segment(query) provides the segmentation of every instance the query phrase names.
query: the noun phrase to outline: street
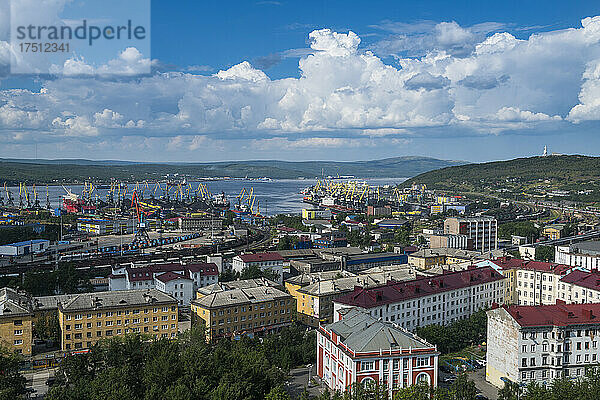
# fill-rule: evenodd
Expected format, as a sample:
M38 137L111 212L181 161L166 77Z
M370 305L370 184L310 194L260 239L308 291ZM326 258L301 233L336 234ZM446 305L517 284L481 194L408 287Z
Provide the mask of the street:
M44 369L32 371L29 371L24 374L27 380L27 388L33 388L34 392L31 394L30 398L35 398L44 396L48 391L49 387L45 384L48 378L55 375L57 368L51 368L49 369Z

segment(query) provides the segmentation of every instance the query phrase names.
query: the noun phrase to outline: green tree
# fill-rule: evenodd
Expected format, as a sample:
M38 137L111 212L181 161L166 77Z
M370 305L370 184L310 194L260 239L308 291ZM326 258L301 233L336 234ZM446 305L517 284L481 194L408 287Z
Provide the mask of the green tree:
M430 400L431 388L425 383L421 383L414 385L398 389L393 398L393 400Z
M21 361L21 357L9 350L3 347L0 347L0 400L11 400L19 398L25 391L26 379L19 372L19 365Z
M540 245L535 248L535 259L539 261L552 262L554 261L554 249L552 246L548 246Z
M290 397L281 386L277 386L272 389L271 390L267 395L264 400L290 400Z
M251 265L243 268L240 275L240 279L252 279L261 278L263 277L275 281L279 281L279 274L276 272L269 269L264 270L258 266L255 265Z
M458 375L457 379L452 383L450 390L455 400L474 400L477 393L474 381L468 380L466 373L463 373Z

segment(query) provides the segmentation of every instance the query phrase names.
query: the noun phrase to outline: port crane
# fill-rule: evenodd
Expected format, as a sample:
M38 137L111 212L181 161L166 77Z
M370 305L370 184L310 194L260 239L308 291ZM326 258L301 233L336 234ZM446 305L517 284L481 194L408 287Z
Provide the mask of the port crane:
M142 243L149 242L149 236L147 230L145 218L148 214L141 206L138 198L137 191L133 190L131 201L131 208L135 208L135 214L137 222L137 225L134 237L133 243Z

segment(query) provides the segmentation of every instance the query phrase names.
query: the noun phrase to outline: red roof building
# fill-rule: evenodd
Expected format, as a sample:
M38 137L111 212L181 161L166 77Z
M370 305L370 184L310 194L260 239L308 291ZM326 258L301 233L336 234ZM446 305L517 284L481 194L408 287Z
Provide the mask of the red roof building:
M350 307L359 307L370 312L375 317L396 323L407 329L433 324L446 324L462 318L466 318L479 309L498 303L504 303L504 276L491 267L482 267L453 272L447 272L441 275L432 277L420 277L413 280L400 282L390 281L386 285L366 288L356 286L353 291L339 298L334 300L334 322L339 319L340 310Z
M507 379L518 384L526 385L531 382L543 385L551 384L554 379L566 377L571 378L583 377L586 367L598 365L598 333L600 333L600 304L567 304L559 300L556 304L529 306L503 306L488 311L486 366L486 380L501 388Z
M267 262L272 261L270 262L277 261L283 261L284 259L279 253L275 252L267 252L263 253L247 254L242 254L238 256L243 262L248 263Z

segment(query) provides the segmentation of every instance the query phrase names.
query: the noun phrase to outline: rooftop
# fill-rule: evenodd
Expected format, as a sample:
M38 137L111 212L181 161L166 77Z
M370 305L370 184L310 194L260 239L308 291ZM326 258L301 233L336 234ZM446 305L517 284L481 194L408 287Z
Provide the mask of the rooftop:
M186 280L191 280L191 279L183 275L173 272L169 271L157 276L156 279L157 279L162 282L165 283L175 280L181 279Z
M135 306L154 305L176 304L177 300L161 291L154 289L143 289L137 290L110 291L78 294L73 296L72 298L63 303L59 303L59 309L65 312L70 312L114 308L131 307Z
M369 288L355 287L353 291L333 301L343 304L368 308L398 302L409 299L418 298L485 283L494 282L504 279L502 275L491 267L482 267L446 273L432 277L420 277L416 279L402 282L390 282L384 285Z
M430 257L436 257L445 256L458 257L467 259L471 259L475 258L481 254L476 251L464 250L460 249L448 248L434 248L432 249L422 249L414 252L409 255L411 257L423 258Z
M236 280L237 281L220 282L210 285L203 287L197 289L197 292L203 295L207 295L212 293L225 291L230 290L239 289L243 289L261 287L281 287L281 285L273 281L269 280L265 278L254 278L256 279Z
M266 253L244 254L239 255L240 259L246 263L252 262L273 261L283 261L284 259L279 253L275 252L264 252Z
M522 269L553 273L559 275L564 275L575 267L562 264L553 263L537 261L532 261L514 258L507 256L499 257L495 260L491 261L503 270L508 269Z
M271 286L260 286L241 289L238 288L221 291L216 291L198 299L192 301L193 304L205 308L214 308L237 305L258 303L280 299L291 298L291 295Z
M581 324L600 324L600 304L565 304L559 301L557 304L551 305L525 306L502 306L520 326L532 327L535 326L565 326Z
M356 353L363 352L379 352L380 350L423 349L430 349L435 352L435 347L424 340L392 323L378 320L368 314L357 309L351 309L347 310L342 310L345 314L341 320L322 327L321 328L328 332L332 332L339 336L340 341L350 350Z
M8 287L0 288L0 316L12 316L27 315L31 313L31 299L26 295Z
M0 246L1 247L5 246L12 247L20 247L33 244L44 243L49 243L49 240L43 239L32 239L34 240L30 240L12 243Z
M344 278L356 276L354 273L344 270L335 270L333 271L326 271L322 272L306 273L295 276L290 278L286 280L286 283L294 284L295 285L305 286L315 282L342 277Z
M569 273L561 278L560 281L566 283L571 283L583 287L590 289L596 290L600 290L600 273L597 271L588 272L577 269L574 269Z

